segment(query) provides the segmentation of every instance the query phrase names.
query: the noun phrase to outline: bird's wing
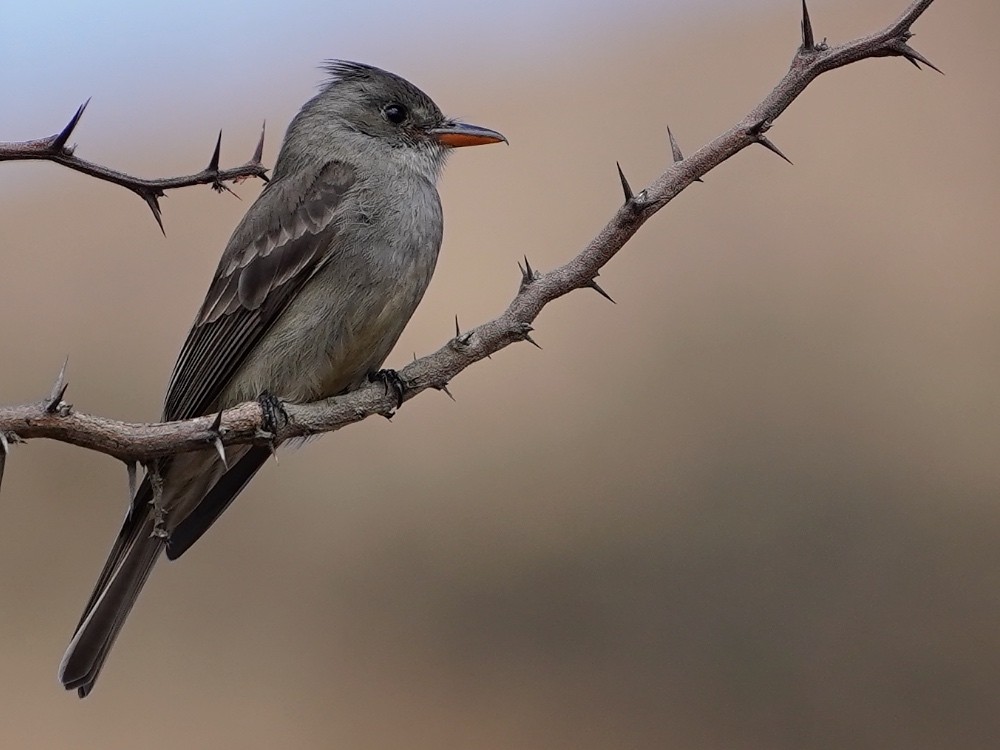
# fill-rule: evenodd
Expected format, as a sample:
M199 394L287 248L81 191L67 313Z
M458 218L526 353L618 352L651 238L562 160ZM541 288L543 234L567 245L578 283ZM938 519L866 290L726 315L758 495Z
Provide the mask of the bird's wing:
M344 196L356 182L352 166L332 160L306 176L301 173L269 184L237 227L224 252L206 298L179 355L165 398L164 419L170 421L204 415L215 408L217 400L253 349L298 292L329 255L339 228Z

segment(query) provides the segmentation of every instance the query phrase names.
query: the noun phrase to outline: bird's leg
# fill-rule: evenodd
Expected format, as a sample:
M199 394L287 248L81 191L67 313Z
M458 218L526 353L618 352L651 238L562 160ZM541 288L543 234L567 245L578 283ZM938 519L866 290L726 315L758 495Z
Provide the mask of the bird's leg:
M368 378L369 382L381 382L384 386L386 395L388 395L391 388L397 399L397 408L401 407L403 403L403 399L407 386L405 382L398 372L392 369L383 369L373 373L369 373Z

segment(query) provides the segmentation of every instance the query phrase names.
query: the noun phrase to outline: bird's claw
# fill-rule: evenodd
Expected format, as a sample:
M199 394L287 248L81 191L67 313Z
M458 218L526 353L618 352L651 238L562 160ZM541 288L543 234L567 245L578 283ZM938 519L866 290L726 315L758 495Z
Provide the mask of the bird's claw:
M383 369L368 375L369 382L381 382L384 386L386 395L388 395L391 388L396 397L398 409L402 406L403 400L407 385L398 372L392 369Z

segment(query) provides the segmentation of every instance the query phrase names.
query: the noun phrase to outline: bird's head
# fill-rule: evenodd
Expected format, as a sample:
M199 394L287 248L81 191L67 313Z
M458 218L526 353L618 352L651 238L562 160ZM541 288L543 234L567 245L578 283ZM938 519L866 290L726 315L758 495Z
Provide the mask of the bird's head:
M433 180L451 149L507 141L503 135L493 130L447 118L428 95L400 76L366 64L338 60L329 62L324 66L330 76L318 95L305 105L290 127L286 142L296 133L310 140L321 138L332 147L342 146L384 157L398 157L404 163L410 163Z

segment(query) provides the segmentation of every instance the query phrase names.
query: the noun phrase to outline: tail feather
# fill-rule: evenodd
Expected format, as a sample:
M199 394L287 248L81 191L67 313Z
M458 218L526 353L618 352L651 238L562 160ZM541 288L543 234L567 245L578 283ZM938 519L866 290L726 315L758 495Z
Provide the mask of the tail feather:
M76 626L76 632L80 629L129 550L141 536L141 531L145 529L150 511L150 503L152 499L152 489L148 479L144 479L137 491L117 537L109 553L101 572Z
M253 447L232 452L236 463L225 471L214 455L184 454L172 460L163 499L165 513L181 512L179 525L170 530L169 541L154 533L152 489L148 479L142 482L100 575L60 666L59 677L65 688L77 690L80 697L85 697L91 692L110 651L155 563L166 548L168 558L174 559L188 549L218 518L271 454L268 448ZM192 499L196 500L194 507L185 514L183 502Z
M152 535L153 523L149 518L142 526L132 543L118 555L120 559L108 576L102 575L106 582L99 594L95 594L64 656L59 673L62 684L68 689L76 689L81 697L85 697L93 688L111 648L164 546L163 538ZM114 564L116 555L109 558L108 565Z

